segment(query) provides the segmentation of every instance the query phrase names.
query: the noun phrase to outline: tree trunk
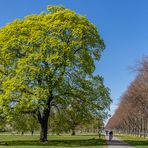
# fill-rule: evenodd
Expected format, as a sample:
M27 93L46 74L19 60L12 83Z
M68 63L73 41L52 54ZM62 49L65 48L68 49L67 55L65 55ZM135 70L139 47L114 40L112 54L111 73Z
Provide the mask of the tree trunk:
M42 116L41 113L38 113L38 118L40 125L40 142L44 142L47 141L48 126L48 121L50 110L50 108L46 109L45 109L43 113L42 112Z
M76 133L75 134L75 129L72 129L72 134L70 135L75 135Z
M48 106L42 110L44 111L42 112L38 111L38 115L37 113L39 124L40 122L40 142L44 142L47 141L48 127L48 120L50 113L51 106L51 102L53 99L52 92L50 93L51 95L48 99L46 105Z
M44 142L47 141L48 125L48 116L47 119L42 119L41 123L40 124L41 127L40 132L40 142Z

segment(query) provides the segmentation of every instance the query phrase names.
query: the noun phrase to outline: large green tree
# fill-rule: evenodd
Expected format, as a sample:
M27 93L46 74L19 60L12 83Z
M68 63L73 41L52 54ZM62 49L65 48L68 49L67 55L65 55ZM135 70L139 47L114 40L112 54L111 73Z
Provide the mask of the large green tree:
M84 96L87 92L87 83L92 80L92 75L95 69L95 60L99 60L101 52L102 52L105 46L103 41L98 33L97 28L87 20L87 18L61 6L48 6L48 12L42 13L38 15L34 15L28 16L21 20L18 19L0 29L0 93L1 91L0 100L0 108L4 115L10 120L15 112L28 113L33 113L37 115L41 127L40 136L40 141L44 142L47 140L48 122L48 118L50 114L51 106L57 104L63 104L78 93ZM75 85L73 85L73 76L77 76L80 78L76 80ZM79 87L79 82L83 82L83 87ZM87 101L91 103L91 97L87 97ZM110 99L108 99L107 107L109 105Z

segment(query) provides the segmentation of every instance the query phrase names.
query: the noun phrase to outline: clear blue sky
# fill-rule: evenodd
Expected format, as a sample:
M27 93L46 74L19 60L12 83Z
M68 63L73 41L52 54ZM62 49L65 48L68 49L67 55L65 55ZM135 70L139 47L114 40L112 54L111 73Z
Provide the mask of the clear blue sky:
M106 45L106 48L102 55L100 62L96 64L96 69L95 73L99 73L104 77L105 83L111 90L111 96L113 100L113 104L111 106L111 111L113 112L119 101L119 98L127 88L130 83L134 78L135 74L129 67L134 67L137 63L144 55L148 55L148 0L0 0L0 27L1 27L14 20L18 18L23 18L24 16L36 13L39 13L46 10L47 5L57 5L61 4L81 14L86 16L91 22L97 26L102 37Z

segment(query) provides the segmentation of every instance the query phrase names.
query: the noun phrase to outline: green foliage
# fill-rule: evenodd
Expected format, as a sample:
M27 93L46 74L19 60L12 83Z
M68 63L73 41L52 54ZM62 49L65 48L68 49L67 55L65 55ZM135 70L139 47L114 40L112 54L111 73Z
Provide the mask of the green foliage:
M96 113L100 110L104 110L110 104L110 100L108 91L103 84L103 79L99 76L94 77L93 73L95 69L95 61L100 59L101 53L105 47L104 43L99 34L95 26L87 20L87 18L61 6L48 6L49 13L36 14L26 17L22 20L18 19L0 29L0 96L0 109L2 113L8 120L12 120L13 114L18 113L34 113L39 115L40 120L44 121L43 117L48 118L47 110L49 111L51 106L54 104L59 105L70 104L71 101L76 99L90 104L89 109Z
M47 9L50 13L54 13L58 11L65 10L65 7L61 5L62 6L55 6L49 5L47 8Z
M82 127L86 128L93 125L95 129L102 128L103 124L104 115L106 107L107 106L109 105L109 95L107 89L104 87L103 83L102 78L98 76L94 77L90 80L83 80L78 76L74 76L73 74L71 80L73 80L71 84L65 85L63 85L67 87L62 87L60 91L64 93L64 96L61 96L60 100L56 98L56 104L60 105L59 106L59 109L58 113L55 109L50 119L50 128L51 128L53 132L57 133L57 134L65 132L74 131L78 127ZM63 97L63 103L65 98L69 97L65 104L58 103L62 100ZM68 95L66 95L66 92L68 92Z
M18 131L19 132L24 133L28 131L32 133L33 131L34 133L34 131L39 129L39 125L36 118L34 116L26 114L24 115L20 114L22 115L15 115L12 122L10 123L14 131Z
M28 16L23 20L16 20L13 22L0 29L0 70L1 74L0 80L2 81L1 88L3 92L0 97L1 103L5 109L10 111L9 106L13 107L15 111L30 109L37 109L45 105L48 98L53 95L53 91L57 91L57 86L61 85L61 81L69 74L75 73L84 74L84 78L89 75L93 72L95 67L94 63L94 59L99 59L100 53L104 47L104 43L98 34L96 27L92 24L84 17L76 14L68 9L62 9L62 11L60 6L59 10L52 13ZM58 9L57 5L56 7L50 7L47 9Z
M60 111L61 112L55 112L50 118L50 122L49 120L50 125L50 129L51 129L53 133L58 133L56 134L64 133L72 131L75 131L76 127L81 126L83 126L91 122L92 118L92 115L87 108L83 102L83 104L75 100L73 100L70 105L65 108L61 108Z

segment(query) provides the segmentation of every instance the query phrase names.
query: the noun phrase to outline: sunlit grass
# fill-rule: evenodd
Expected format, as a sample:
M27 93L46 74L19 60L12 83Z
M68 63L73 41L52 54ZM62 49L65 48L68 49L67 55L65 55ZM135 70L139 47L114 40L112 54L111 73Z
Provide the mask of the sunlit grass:
M66 148L64 147L71 148L69 147L78 148L103 148L105 144L106 146L106 142L103 137L102 136L100 140L99 137L94 135L90 136L89 135L73 136L48 136L48 142L42 143L39 142L39 136L34 135L36 136L24 135L25 136L15 135L12 136L8 135L3 136L5 135L1 136L0 137L0 141L1 143L0 148L47 148L45 147L54 148ZM5 145L1 145L3 144L7 144L7 146Z

